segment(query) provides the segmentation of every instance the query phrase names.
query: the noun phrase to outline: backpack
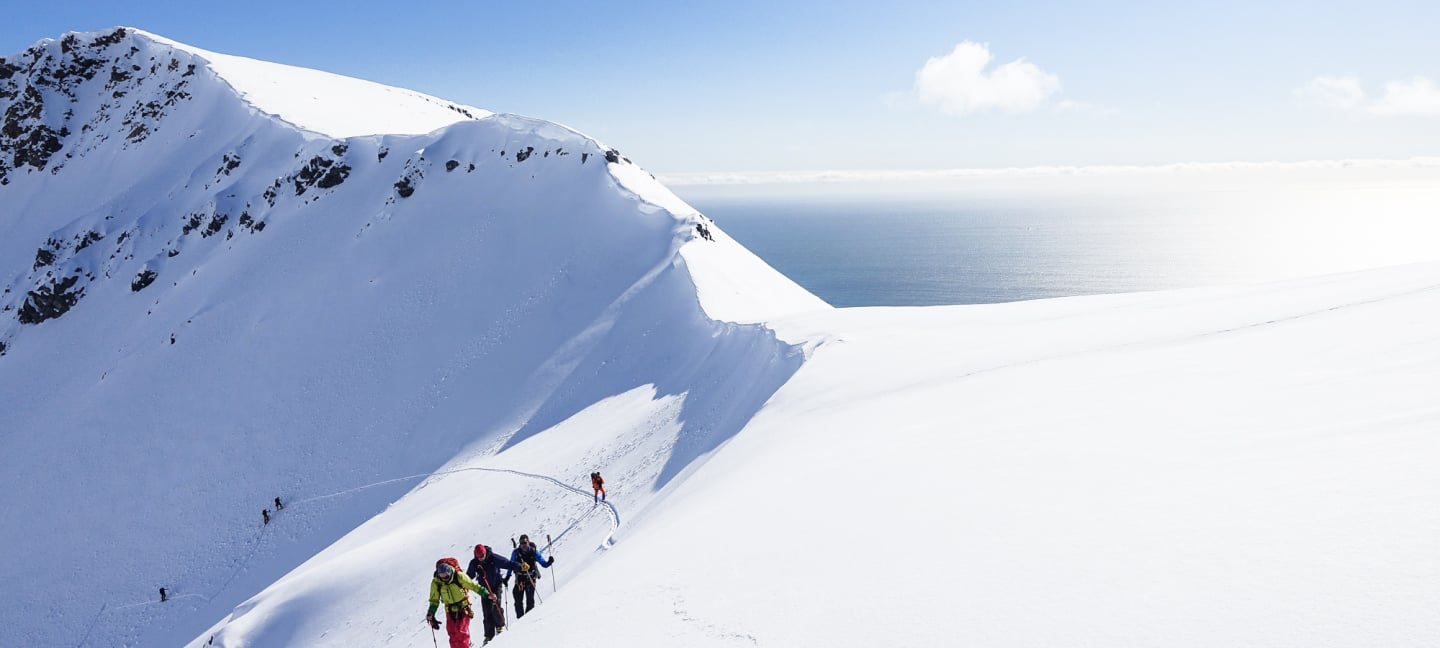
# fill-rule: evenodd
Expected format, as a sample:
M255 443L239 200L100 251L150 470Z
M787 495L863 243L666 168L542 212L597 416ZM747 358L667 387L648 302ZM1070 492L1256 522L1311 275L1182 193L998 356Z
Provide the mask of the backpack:
M441 564L449 564L457 574L464 572L460 568L457 558L451 557L439 559L435 564L436 571Z
M537 580L541 578L538 561L537 550L533 543L526 543L518 546L515 556L518 562L523 562L529 567L528 571L520 573L520 578L524 579Z
M467 595L461 601L445 605L446 612L450 619L458 621L461 616L473 618L474 614ZM448 585L453 585L461 588L462 594L465 588L460 585L460 578L464 572L460 570L458 560L453 557L446 557L436 561L436 570L443 564L448 564L454 571L455 575Z

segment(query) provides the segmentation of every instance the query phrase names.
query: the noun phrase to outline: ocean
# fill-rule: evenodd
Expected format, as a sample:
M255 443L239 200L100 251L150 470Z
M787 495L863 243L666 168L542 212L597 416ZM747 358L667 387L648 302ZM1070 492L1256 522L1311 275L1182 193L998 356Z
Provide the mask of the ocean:
M944 187L831 183L805 186L673 186L676 193L781 272L834 306L914 306L985 303L1281 280L1440 258L1440 183L1426 176L1342 181L1281 179L1191 178L1126 178L1005 181Z

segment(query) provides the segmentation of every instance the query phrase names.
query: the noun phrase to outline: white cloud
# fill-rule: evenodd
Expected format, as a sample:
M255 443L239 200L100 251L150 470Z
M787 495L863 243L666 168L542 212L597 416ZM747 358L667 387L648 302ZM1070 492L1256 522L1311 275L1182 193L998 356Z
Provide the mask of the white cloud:
M1306 101L1332 109L1381 116L1440 116L1440 88L1430 79L1418 76L1406 81L1393 81L1383 84L1383 95L1371 100L1358 78L1322 76L1316 78L1295 91L1296 95Z
M949 55L929 59L916 74L915 91L920 102L935 107L948 114L963 115L989 109L1013 112L1033 111L1061 89L1058 78L1021 58L986 71L992 59L988 45L966 41L957 45Z
M1321 106L1342 110L1352 110L1361 107L1365 100L1365 94L1358 79L1351 77L1340 77L1322 76L1314 79L1294 92L1302 99Z
M1382 115L1440 115L1440 90L1432 80L1417 76L1408 81L1394 81L1384 84L1384 94L1371 108L1371 112Z

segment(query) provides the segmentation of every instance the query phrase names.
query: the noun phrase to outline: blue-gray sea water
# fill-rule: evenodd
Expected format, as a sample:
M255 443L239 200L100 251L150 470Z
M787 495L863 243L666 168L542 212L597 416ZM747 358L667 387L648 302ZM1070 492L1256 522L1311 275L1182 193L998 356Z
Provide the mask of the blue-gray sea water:
M905 306L990 303L1045 298L1278 280L1418 261L1440 256L1440 200L1435 189L1405 194L1351 188L1338 193L1312 187L1257 191L1112 191L1064 194L911 195L813 192L800 195L759 195L742 188L676 191L738 241L790 278L835 306Z

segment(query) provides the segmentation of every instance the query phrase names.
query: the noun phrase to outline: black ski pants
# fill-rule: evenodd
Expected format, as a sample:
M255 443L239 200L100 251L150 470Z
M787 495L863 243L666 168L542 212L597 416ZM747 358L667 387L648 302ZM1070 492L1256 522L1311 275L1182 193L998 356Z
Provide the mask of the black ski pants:
M479 606L483 612L483 623L484 637L487 641L493 638L496 633L505 626L505 621L501 607L503 603L503 594L492 601L487 597L482 599Z
M517 620L534 607L535 595L535 582L531 577L517 574L514 589L514 599Z

